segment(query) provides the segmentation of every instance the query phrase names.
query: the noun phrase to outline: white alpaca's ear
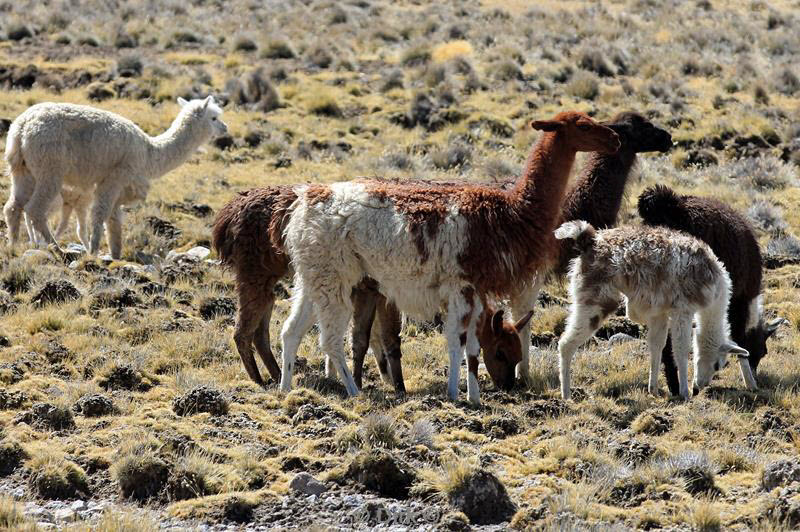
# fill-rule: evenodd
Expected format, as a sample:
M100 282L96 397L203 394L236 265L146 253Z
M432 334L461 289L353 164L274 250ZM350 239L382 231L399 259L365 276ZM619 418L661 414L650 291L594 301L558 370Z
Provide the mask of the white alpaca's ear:
M212 103L214 100L213 96L209 95L204 101L203 106L203 110L207 109L210 103Z
M189 102L181 97L178 97L177 99L177 103L181 106L179 107L185 107L188 103Z

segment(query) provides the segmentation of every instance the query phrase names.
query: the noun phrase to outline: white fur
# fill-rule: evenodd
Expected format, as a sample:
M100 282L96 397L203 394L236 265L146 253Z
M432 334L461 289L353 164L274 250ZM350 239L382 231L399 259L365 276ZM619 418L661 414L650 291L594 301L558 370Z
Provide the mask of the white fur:
M108 224L112 256L119 256L121 249L122 204L130 191L138 200L146 195L150 180L159 177L180 165L200 146L215 136L225 133L228 129L219 118L222 112L211 96L203 100L186 101L179 99L182 109L167 131L157 137L150 137L131 121L113 113L95 108L70 104L48 103L34 105L17 117L9 131L5 157L10 169L12 183L10 197L4 209L11 245L17 244L19 227L23 212L30 221L33 233L38 233L48 243L56 244L47 224L47 215L53 202L66 187L78 191L79 203L86 210L84 196L90 195L92 232L89 247L91 254L98 251L104 223Z
M648 326L647 344L651 355L650 375L648 389L650 393L657 393L662 350L669 330L673 340L673 352L678 370L681 397L688 398L688 357L692 336L692 317L696 315L698 324L694 350L694 387L699 389L707 385L715 371L726 365L728 353L739 354L742 376L749 389L756 387L746 356L748 352L730 341L727 314L730 285L729 275L708 246L687 235L676 232L671 236L666 249L653 249L652 242L627 228L629 234L624 242L605 242L608 237L621 229L598 231L594 240L594 248L602 247L606 253L593 255L591 263L585 265L583 256L573 260L570 271L570 290L572 302L566 329L559 342L561 391L564 399L570 398L570 367L573 354L599 327L607 316L597 303L618 300L621 293L627 297L627 317ZM576 238L591 226L571 222L561 226L556 233L566 238ZM712 272L713 283L707 284L686 277L697 264ZM701 292L690 297L680 288L694 281ZM594 284L588 285L591 271L611 272L600 281L594 276ZM707 302L703 307L695 303L698 298ZM697 257L698 246L701 256Z
M339 370L351 395L358 393L346 366L343 349L343 340L352 310L350 295L352 289L365 275L375 279L381 285L381 292L403 311L419 319L432 318L438 310L447 309L444 332L448 345L449 363L448 396L457 399L461 355L460 334L467 332L467 356L477 356L479 347L475 328L482 308L477 292L471 302L462 293L473 286L466 280L458 259L467 245L466 220L459 214L457 205L452 205L435 237L427 239L428 259L422 260L402 213L389 201L369 195L362 184L350 182L331 185L331 199L313 205L302 188L286 229L286 243L296 273L295 282L298 287L290 316L283 328L283 357L282 390L289 390L297 345L313 321L312 310L316 312L320 328L320 346ZM468 381L468 398L476 404L479 400L476 378Z

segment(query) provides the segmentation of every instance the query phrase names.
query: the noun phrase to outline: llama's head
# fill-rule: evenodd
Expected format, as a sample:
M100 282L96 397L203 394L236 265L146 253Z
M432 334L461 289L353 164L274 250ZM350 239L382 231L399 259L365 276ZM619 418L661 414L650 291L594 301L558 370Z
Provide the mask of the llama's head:
M620 147L620 141L618 135L611 129L595 121L584 113L575 111L568 111L557 114L552 120L536 120L531 123L531 127L538 130L558 134L559 140L575 151L595 151L605 153L615 153Z
M761 296L753 299L749 305L747 319L745 326L745 335L742 341L742 346L748 350L749 354L748 361L754 375L760 362L767 354L767 341L777 330L781 325L790 323L784 318L777 318L767 322L764 320L762 300Z
M746 359L750 356L747 350L739 346L731 340L727 340L715 346L713 342L704 342L696 341L695 348L695 373L693 387L693 394L696 395L706 386L710 383L716 372L726 367L728 363L729 355L734 355L741 359Z
M519 336L518 331L526 325L533 315L532 310L514 324L503 321L503 310L498 310L491 315L481 327L480 341L485 365L492 380L497 387L507 391L513 388L515 381L515 368L522 359L522 346Z
M228 131L228 126L221 120L222 110L215 101L213 96L209 96L204 99L196 99L188 101L179 97L177 101L181 107L181 114L187 117L190 121L192 127L202 130L206 137L210 139L225 135Z
M665 130L657 127L638 112L621 112L609 121L602 123L617 133L621 142L621 149L635 153L656 151L661 152L667 152L672 146L672 136Z

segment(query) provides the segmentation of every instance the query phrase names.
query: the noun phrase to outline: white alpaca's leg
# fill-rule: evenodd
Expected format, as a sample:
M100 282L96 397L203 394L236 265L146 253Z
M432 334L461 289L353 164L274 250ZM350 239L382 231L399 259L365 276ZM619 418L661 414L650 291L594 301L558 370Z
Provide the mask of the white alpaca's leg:
M32 195L25 206L25 212L33 227L34 232L38 233L42 238L44 243L57 245L56 241L51 232L48 225L48 216L53 201L59 194L61 186L61 178L57 177L49 180L40 180L37 185Z
M122 237L122 228L123 214L120 203L117 203L112 210L106 224L108 245L113 259L121 259Z
M9 244L14 247L19 241L19 230L24 212L25 205L27 204L34 192L36 183L32 176L27 173L16 173L11 175L11 189L9 198L6 203L3 210L7 226ZM26 218L26 228L27 226L27 216ZM29 237L31 237L30 230Z
M517 320L536 307L538 295L544 280L544 276L540 275L532 282L530 287L519 294L515 295L511 301L511 307L513 318ZM522 358L516 369L516 376L525 382L530 384L530 377L529 362L531 341L530 334L530 320L518 331L522 348Z
M658 395L658 377L660 372L661 358L662 352L666 343L668 327L668 318L664 316L649 320L647 324L648 328L647 343L650 353L650 368L648 388L648 392L652 395Z
M314 321L313 305L310 298L303 289L301 284L296 282L296 291L293 297L291 311L283 326L281 334L282 344L282 361L281 390L287 392L291 390L291 381L296 358L296 352L303 337L313 325Z
M94 200L92 207L91 218L92 231L89 251L92 255L96 255L99 249L102 237L104 225L109 218L116 203L121 190L121 186L114 176L110 176L105 180L96 186Z
M84 202L83 200L75 206L76 222L76 235L80 242L86 249L88 251L90 244L89 227L87 219L90 205L88 199Z
M670 332L672 343L672 355L678 369L679 394L684 400L689 400L688 377L688 362L692 341L692 317L691 313L681 313L672 317L670 324Z
M567 322L566 329L558 342L559 358L559 373L562 399L566 400L570 399L571 362L576 350L590 338L603 322L604 314L600 306L573 302Z
M66 230L68 226L71 215L73 211L73 205L62 201L61 212L61 216L58 227L55 232L56 238L59 238Z

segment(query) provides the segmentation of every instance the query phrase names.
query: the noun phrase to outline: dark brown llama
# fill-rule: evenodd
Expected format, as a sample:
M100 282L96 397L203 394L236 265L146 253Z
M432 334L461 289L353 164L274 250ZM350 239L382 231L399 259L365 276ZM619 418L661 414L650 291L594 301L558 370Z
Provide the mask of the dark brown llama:
M754 374L760 361L767 353L767 340L784 320L778 319L765 323L761 314L760 298L762 282L762 265L760 249L753 230L746 218L727 205L714 199L678 194L666 186L657 185L647 189L639 196L638 211L646 225L667 227L685 232L706 242L728 271L732 282L728 315L732 340L749 352L749 362ZM670 392L675 396L678 392L677 370L672 354L671 342L669 337L663 352L664 370Z

